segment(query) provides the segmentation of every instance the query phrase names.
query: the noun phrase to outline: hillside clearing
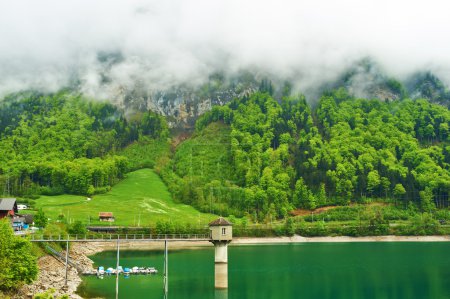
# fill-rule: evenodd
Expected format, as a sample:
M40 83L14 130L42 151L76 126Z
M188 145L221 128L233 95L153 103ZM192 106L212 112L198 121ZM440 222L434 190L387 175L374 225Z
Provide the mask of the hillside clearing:
M114 225L137 226L154 226L157 221L171 221L175 223L185 224L189 223L194 226L203 226L216 217L215 215L202 213L187 205L175 203L172 198L165 185L154 171L149 169L142 169L128 174L125 179L113 187L111 191L105 194L95 195L89 202L86 197L71 195L47 196L41 196L36 202L36 208L42 208L51 220L56 220L60 214L71 222L79 220L86 224L95 225L107 225L110 223L98 221L98 212L113 212L116 221L110 224Z

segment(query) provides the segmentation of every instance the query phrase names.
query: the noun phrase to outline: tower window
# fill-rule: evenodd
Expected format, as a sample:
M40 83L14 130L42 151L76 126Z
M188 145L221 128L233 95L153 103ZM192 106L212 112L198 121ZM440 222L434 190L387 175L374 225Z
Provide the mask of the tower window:
M226 235L226 228L222 228L222 235Z

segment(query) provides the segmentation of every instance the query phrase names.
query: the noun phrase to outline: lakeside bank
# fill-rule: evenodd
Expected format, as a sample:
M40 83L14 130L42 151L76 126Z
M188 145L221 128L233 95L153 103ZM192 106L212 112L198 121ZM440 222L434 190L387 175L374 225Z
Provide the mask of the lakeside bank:
M231 244L239 245L264 244L293 243L306 243L313 242L317 243L350 242L450 242L450 236L396 236L392 235L380 236L351 237L347 236L340 236L308 237L304 237L297 235L290 237L280 237L258 238L235 238Z
M26 285L20 288L15 296L13 296L14 299L33 298L36 294L45 292L51 289L55 290L54 295L56 299L63 295L67 295L72 299L84 299L76 293L77 290L82 281L81 276L77 269L76 269L71 266L68 267L67 276L67 287L65 284L65 264L59 260L50 255L46 255L38 258L38 265L39 271L37 279L32 284ZM85 270L93 268L93 261L88 257L104 250L100 247L91 243L72 243L70 250L70 257L71 261L75 262L79 268ZM63 251L63 255L65 255L65 251Z
M254 238L240 237L234 238L230 245L231 246L245 245L268 244L299 243L314 243L351 242L450 242L450 236L395 236L391 235L383 236L374 236L358 237L338 236L332 237L328 236L324 237L304 237L296 235L291 237L272 237ZM146 242L123 241L120 243L122 250L130 249L135 250L158 250L164 248L164 241ZM192 242L190 241L169 241L169 249L194 249L200 247L212 246L211 242L205 241ZM98 250L95 252L99 252L107 250L116 250L116 243L112 242L93 242L92 245Z
M68 273L68 287L64 287L65 277L65 269L64 264L49 256L45 256L39 259L39 277L33 284L24 286L17 295L19 295L15 298L31 298L34 294L44 292L52 288L56 290L55 295L59 296L66 294L73 299L83 299L75 292L82 281L80 276L76 270L70 267ZM331 237L304 237L295 235L291 237L248 238L234 238L230 245L233 246L282 244L305 243L324 243L367 242L450 242L450 236L382 236L360 237L347 237L343 236ZM70 252L70 256L72 260L85 269L93 269L93 261L88 257L103 251L116 250L116 242L90 242L88 243L73 243ZM131 241L124 241L120 243L121 245L121 250L162 250L164 247L164 241L141 242ZM211 243L207 241L189 242L191 241L169 241L169 250L195 249L197 248L214 247Z

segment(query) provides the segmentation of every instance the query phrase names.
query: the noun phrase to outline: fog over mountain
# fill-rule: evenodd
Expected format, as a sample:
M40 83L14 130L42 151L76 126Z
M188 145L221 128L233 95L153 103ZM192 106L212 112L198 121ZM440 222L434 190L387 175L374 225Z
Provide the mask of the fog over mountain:
M371 57L388 74L402 79L418 71L431 71L442 79L446 84L450 83L450 42L447 37L450 30L450 4L443 0L418 1L352 0L333 1L329 0L303 1L270 0L224 1L198 0L147 1L139 0L97 1L77 0L53 1L49 0L31 1L0 1L0 95L29 88L50 91L75 85L86 94L101 98L113 97L119 88L133 88L137 83L149 89L161 90L182 84L198 86L217 70L231 75L241 70L251 70L257 73L272 74L283 80L291 79L298 90L310 90L339 77L343 71L364 57Z

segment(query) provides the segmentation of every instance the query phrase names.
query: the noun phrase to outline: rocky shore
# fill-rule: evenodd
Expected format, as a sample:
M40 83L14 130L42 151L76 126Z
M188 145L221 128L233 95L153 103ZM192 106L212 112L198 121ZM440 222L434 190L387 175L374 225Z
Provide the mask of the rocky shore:
M32 298L35 294L44 292L51 289L55 289L55 298L66 294L73 299L83 299L75 293L82 280L76 268L68 266L68 277L67 286L65 286L65 264L53 257L48 255L42 257L38 260L39 272L37 280L32 284L23 286L14 298ZM92 269L94 263L87 256L91 255L103 250L102 248L91 243L72 243L69 254L72 262L76 263L79 268L84 271Z

